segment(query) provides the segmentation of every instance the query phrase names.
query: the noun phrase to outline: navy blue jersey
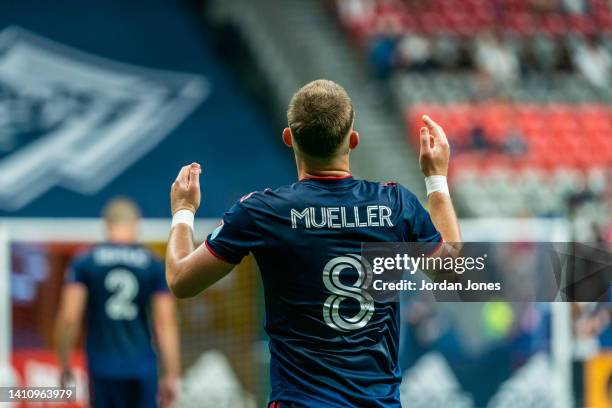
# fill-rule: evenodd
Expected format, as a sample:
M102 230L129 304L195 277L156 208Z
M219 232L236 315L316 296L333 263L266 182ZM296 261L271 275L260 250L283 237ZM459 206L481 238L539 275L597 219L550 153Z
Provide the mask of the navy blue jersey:
M399 389L401 375L398 363L399 316L397 303L377 303L342 278L343 271L351 270L361 276L360 252L362 242L433 242L442 240L427 213L413 194L396 183L383 184L347 178L311 178L274 190L253 193L244 197L225 214L222 222L205 242L215 256L236 264L251 251L254 255L262 274L265 294L265 328L268 334L271 357L271 401L294 402L311 408L324 407L399 407Z
M68 275L68 282L80 283L86 286L88 294L86 318L87 330L86 347L89 369L94 376L117 379L140 377L157 371L157 361L152 345L150 322L150 307L152 296L156 293L162 292L168 293L165 277L164 267L150 251L138 245L100 244L73 262Z

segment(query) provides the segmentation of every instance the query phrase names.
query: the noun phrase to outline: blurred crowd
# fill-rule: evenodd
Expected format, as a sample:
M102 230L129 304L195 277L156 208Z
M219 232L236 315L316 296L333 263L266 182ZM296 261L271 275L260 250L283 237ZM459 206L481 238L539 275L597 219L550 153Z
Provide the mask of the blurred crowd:
M612 47L612 41L604 42L603 38L597 35L558 37L539 35L529 38L518 37L498 31L487 31L475 37L450 35L410 34L395 33L392 24L381 29L370 43L369 56L379 76L385 77L396 71L427 73L437 71L475 71L499 86L512 86L519 78L535 73L548 73L581 74L593 87L602 88L609 86L612 72L612 55L608 47Z
M339 18L358 40L365 40L370 58L378 74L384 78L395 71L423 72L440 71L475 70L498 84L510 85L520 77L534 73L579 73L595 87L609 87L612 70L612 2L607 0L468 0L463 2L451 0L340 0L338 4Z

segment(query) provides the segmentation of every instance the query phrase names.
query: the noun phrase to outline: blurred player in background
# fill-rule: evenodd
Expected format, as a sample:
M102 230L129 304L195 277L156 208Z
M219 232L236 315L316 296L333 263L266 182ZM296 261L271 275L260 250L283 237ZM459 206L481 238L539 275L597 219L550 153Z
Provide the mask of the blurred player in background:
M271 408L400 407L399 390L401 375L398 361L399 325L399 304L374 302L352 278L351 282L340 282L339 273L347 267L360 274L357 283L365 280L360 260L361 242L460 242L461 236L446 182L449 154L449 145L443 130L427 116L423 117L425 125L421 130L421 167L426 178L431 218L412 193L395 183L382 183L353 179L349 166L349 152L357 147L360 135L353 129L354 115L352 102L344 89L331 81L317 80L304 86L293 97L288 110L288 126L283 132L283 142L295 152L299 181L289 186L252 193L244 197L225 214L222 222L201 247L195 249L193 241L193 217L200 204L199 177L201 170L197 163L182 168L171 190L173 224L167 249L166 272L170 288L177 297L194 296L224 276L251 251L261 271L265 292L266 322L271 358Z
M62 385L71 380L70 354L78 338L83 318L86 312L86 351L90 376L90 388L91 402L94 407L148 407L167 406L174 400L176 383L179 376L179 343L174 300L169 294L165 279L164 267L152 253L137 243L140 212L135 203L126 199L114 199L107 204L103 212L107 241L98 245L74 261L69 271L68 280L63 292L56 328L56 345L62 371ZM158 386L158 366L156 354L152 347L152 337L150 327L154 329L163 370L163 377Z

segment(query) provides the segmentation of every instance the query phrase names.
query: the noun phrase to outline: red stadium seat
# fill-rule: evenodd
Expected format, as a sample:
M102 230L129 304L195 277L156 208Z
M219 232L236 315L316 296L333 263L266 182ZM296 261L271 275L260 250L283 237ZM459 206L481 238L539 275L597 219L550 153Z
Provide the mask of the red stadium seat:
M528 168L535 167L549 171L559 168L591 168L605 166L612 162L612 109L598 105L534 105L478 104L437 105L428 104L415 106L406 116L414 137L414 143L418 144L418 132L421 125L421 115L426 112L438 120L447 131L452 145L457 147L454 160L458 166L470 166L481 169L500 168ZM515 157L497 153L510 131L517 131L525 137L527 152L523 155ZM479 124L484 128L486 138L492 142L491 150L484 153L469 151L470 131Z
M461 34L470 35L496 28L503 28L528 37L537 31L557 35L571 31L583 34L589 34L602 29L612 30L612 7L604 0L589 0L590 12L583 15L564 13L555 10L534 12L532 3L524 0L501 0L497 2L482 0L433 0L416 4L402 1L374 0L376 15L395 15L405 29L428 33L435 33L451 31ZM371 36L376 30L376 24L372 22L366 23L362 21L351 25L350 31L361 38Z

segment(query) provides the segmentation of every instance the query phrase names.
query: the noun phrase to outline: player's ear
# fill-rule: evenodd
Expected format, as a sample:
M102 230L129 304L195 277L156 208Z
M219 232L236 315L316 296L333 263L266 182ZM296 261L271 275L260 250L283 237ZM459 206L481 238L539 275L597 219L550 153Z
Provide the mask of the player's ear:
M357 131L353 130L352 129L349 135L349 146L350 150L353 150L358 146L359 142L359 134Z
M289 147L293 147L293 141L292 134L290 128L288 128L288 127L284 129L282 135L282 139L285 145Z

